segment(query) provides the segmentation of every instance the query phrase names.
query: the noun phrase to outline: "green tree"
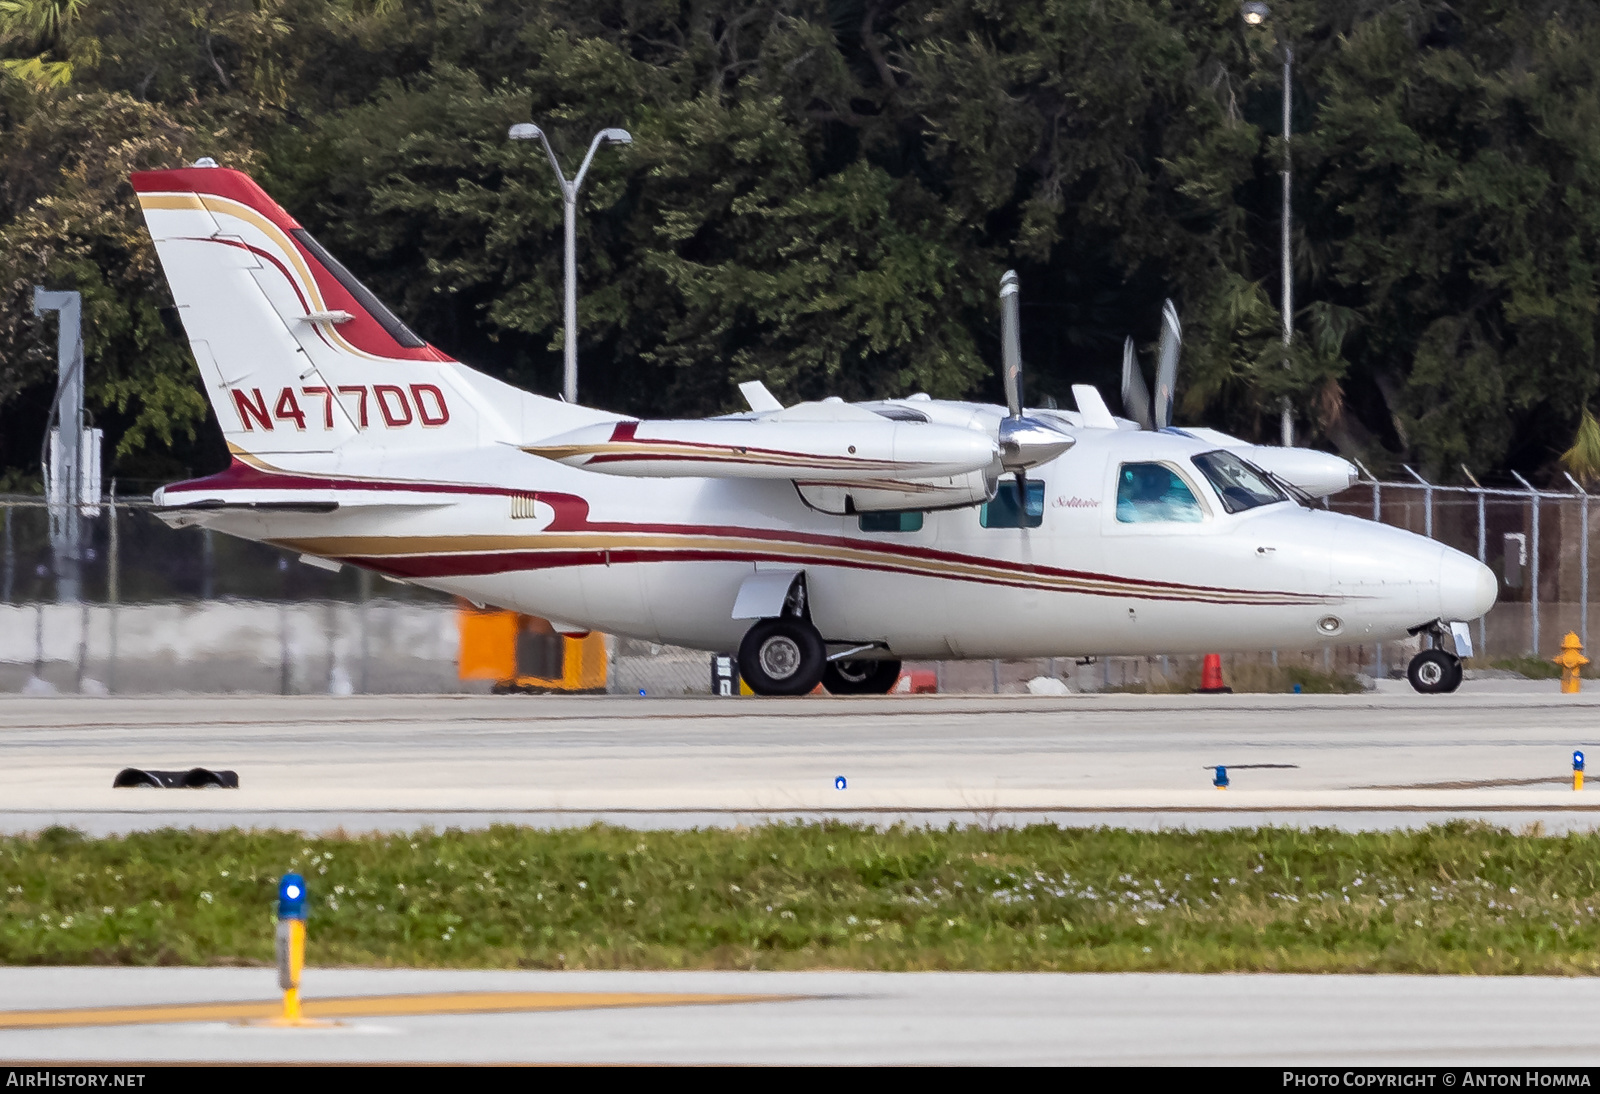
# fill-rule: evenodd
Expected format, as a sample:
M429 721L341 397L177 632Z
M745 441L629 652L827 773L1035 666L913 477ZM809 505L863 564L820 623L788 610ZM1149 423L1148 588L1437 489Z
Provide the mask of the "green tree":
M39 426L27 412L53 380L46 343L26 304L31 284L81 288L90 300L89 399L116 439L120 473L161 474L215 459L186 349L159 321L165 292L124 173L207 155L249 170L425 335L470 363L537 390L555 391L560 371L561 201L540 150L505 140L508 124L535 118L573 164L596 128L624 125L636 142L598 157L581 198L579 252L583 397L626 412L697 415L736 407L735 382L758 376L787 398L907 394L997 398L996 278L1010 266L1023 274L1024 354L1035 401L1087 381L1114 392L1123 336L1154 342L1162 297L1176 298L1186 330L1179 413L1254 438L1274 438L1279 400L1289 397L1305 437L1384 467L1551 473L1596 391L1600 8L1576 2L1277 0L1270 26L1246 33L1234 0L761 0L549 0L0 0L0 471L35 466ZM1284 354L1278 284L1280 48L1294 45L1295 340Z

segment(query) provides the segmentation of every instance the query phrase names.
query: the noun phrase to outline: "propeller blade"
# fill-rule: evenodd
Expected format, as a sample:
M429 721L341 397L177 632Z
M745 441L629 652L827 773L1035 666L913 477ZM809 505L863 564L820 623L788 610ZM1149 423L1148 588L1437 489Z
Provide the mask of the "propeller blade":
M1125 340L1121 392L1125 413L1145 430L1154 429L1151 409L1152 405L1151 396L1137 358L1133 338L1129 337Z
M1156 429L1163 429L1171 425L1181 334L1181 330L1176 310L1171 300L1167 299L1164 304L1154 400L1154 423Z
M1015 270L1006 272L1002 278L1000 292L1002 323L1003 382L1008 412L1011 418L1020 418L1022 411L1022 364L1020 354L1019 283Z

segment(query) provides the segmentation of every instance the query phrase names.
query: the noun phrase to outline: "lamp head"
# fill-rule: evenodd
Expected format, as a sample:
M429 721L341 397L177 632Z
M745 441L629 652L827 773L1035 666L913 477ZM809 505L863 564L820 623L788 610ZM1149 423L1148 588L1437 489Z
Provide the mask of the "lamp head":
M1267 4L1261 0L1248 0L1241 6L1241 12L1244 22L1251 26L1259 26L1267 20L1270 14L1270 10Z
M297 873L290 873L283 876L280 881L278 901L278 919L297 919L304 920L306 916L306 890L304 878Z
M532 123L518 123L509 128L508 137L513 140L539 140L543 135L540 127Z
M601 132L601 138L608 143L628 145L632 143L632 138L627 130L619 128L607 128Z

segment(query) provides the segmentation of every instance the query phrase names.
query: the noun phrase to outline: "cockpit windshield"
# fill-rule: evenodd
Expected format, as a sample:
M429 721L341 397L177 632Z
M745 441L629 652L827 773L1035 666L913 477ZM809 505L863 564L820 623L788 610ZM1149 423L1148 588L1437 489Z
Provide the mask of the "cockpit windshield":
M1230 513L1238 513L1257 507L1287 500L1283 492L1266 473L1226 450L1218 450L1194 456L1193 462L1215 489L1226 511Z

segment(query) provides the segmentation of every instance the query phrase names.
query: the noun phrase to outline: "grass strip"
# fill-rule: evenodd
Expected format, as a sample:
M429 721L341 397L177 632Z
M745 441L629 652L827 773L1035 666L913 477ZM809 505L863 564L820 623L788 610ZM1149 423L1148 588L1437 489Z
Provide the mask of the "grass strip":
M161 831L95 840L66 829L0 839L0 964L269 964L276 879L290 869L307 875L312 903L308 950L310 964L431 967L1101 970L1504 973L1588 975L1600 970L1599 836L1520 834L1460 822L1412 832L1360 833L1272 828L1213 832L1143 832L1114 829L869 828L832 824L647 832L603 826L561 830L498 827L482 831L313 838L276 831Z
M1484 667L1511 672L1528 679L1560 679L1563 669L1549 658L1529 655L1512 658L1503 658L1487 662ZM1470 669L1485 663L1480 661L1468 660L1464 666ZM1585 679L1594 679L1594 670L1580 672Z

